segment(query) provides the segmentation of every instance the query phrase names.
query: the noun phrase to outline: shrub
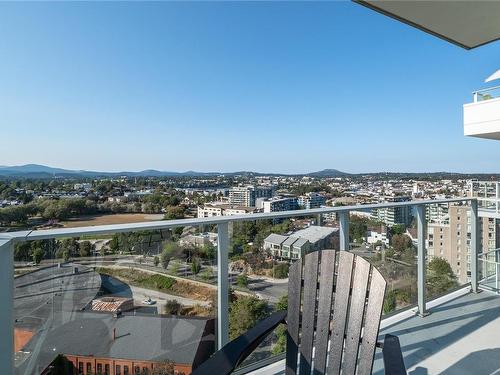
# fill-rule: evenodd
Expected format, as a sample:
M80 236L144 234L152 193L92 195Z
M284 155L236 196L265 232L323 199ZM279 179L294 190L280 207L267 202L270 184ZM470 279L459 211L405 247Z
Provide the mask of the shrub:
M279 279L283 279L288 277L289 268L289 264L287 263L280 263L273 266L273 273L274 277Z
M238 275L236 282L239 287L247 287L248 283L248 278L245 274L242 274Z
M165 314L172 315L180 315L180 313L182 309L182 305L176 300L168 300L166 303L164 311L165 311Z
M230 310L229 318L230 322L230 338L233 339L244 333L249 329L253 327L261 320L267 316L268 306L266 301L260 300L255 297L246 296L244 297L240 297L230 304Z
M383 313L386 314L396 309L396 295L395 291L391 290L386 294L383 305Z

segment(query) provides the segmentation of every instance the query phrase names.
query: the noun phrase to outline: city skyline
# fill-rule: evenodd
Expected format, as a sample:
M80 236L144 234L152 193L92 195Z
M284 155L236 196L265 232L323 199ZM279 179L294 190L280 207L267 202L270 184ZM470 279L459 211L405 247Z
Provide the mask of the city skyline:
M498 44L493 44L469 52L351 3L258 3L206 4L202 3L108 4L5 4L0 5L0 29L5 39L0 51L5 58L0 63L0 98L4 104L0 110L3 140L0 156L0 165L43 164L62 168L107 171L155 169L165 171L256 171L264 173L307 173L332 167L352 174L375 171L420 172L498 173L499 150L494 141L463 137L462 104L471 101L471 91L485 86L484 79L497 69Z

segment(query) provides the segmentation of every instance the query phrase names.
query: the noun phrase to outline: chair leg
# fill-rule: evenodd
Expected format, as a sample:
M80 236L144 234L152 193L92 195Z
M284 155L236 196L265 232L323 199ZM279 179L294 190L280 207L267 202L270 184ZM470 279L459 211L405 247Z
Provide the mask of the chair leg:
M387 334L384 339L383 350L382 348L385 371L385 374L390 375L405 375L407 374L404 362L400 345L398 337L393 335Z

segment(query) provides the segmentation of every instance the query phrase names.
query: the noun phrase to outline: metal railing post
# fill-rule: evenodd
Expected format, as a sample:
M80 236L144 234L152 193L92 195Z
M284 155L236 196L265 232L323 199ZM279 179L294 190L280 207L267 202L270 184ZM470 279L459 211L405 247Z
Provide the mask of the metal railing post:
M14 287L13 283L14 279L14 250L13 241L8 239L0 239L0 299L2 307L0 309L0 374L14 375L14 321L13 306L14 302L13 295Z
M470 204L471 206L471 236L470 257L471 279L471 291L474 293L478 293L478 269L479 239L479 229L478 206L478 200L472 200Z
M498 269L498 265L499 264L495 263L495 289L496 289L495 291L498 295L499 291L499 286Z
M322 224L322 214L318 214L316 218L316 225L321 226Z
M416 205L418 242L417 251L417 278L418 300L418 314L423 317L429 314L426 309L426 251L425 246L426 236L426 222L425 207L422 205Z
M342 211L338 213L339 217L339 234L340 250L343 251L348 251L349 249L349 211Z
M229 227L228 222L218 223L218 242L217 255L218 259L217 280L217 293L218 297L217 302L217 338L218 348L221 349L224 345L228 343L229 339L229 287L228 264L229 238Z

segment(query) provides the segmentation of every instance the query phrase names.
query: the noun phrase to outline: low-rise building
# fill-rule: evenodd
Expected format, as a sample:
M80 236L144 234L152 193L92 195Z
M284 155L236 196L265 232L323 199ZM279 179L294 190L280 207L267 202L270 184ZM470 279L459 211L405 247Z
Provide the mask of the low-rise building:
M384 243L387 247L389 244L389 240L387 237L387 233L385 232L381 232L370 230L366 232L366 242L369 244L375 244L379 242Z
M198 218L220 216L227 216L247 214L255 212L255 207L239 206L225 203L217 202L215 203L206 204L202 206L198 206L197 216Z
M126 313L116 314L93 312L74 312L70 321L47 332L42 348L36 348L39 352L37 356L38 364L47 363L45 370L36 372L43 374L54 373L77 374L130 374L151 374L156 369L168 363L173 365L175 374L189 374L214 352L214 319L194 317L184 317ZM28 344L26 350L36 350ZM56 368L60 372L53 372Z
M310 226L308 227L297 231L289 235L270 234L264 241L263 249L270 252L272 256L282 259L286 259L291 260L301 258L306 252L331 248L336 248L335 237L338 237L338 228L318 226Z
M190 234L184 237L179 240L180 245L184 246L185 245L191 245L197 247L202 247L209 244L216 246L218 237L217 233L209 232L197 234Z

